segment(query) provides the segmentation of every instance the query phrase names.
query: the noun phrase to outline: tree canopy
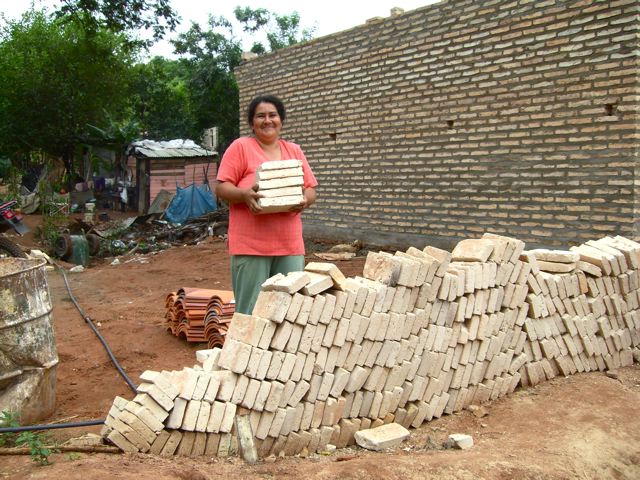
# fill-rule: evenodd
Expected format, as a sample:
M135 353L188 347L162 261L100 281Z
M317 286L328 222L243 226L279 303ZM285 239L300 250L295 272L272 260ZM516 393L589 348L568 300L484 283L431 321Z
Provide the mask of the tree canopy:
M0 32L0 115L0 152L9 155L18 151L40 150L65 159L71 159L77 142L87 123L100 123L105 111L116 113L124 108L127 102L126 92L132 59L124 45L126 40L123 36L104 29L94 31L89 41L84 29L77 23L69 21L63 23L40 12L31 11L24 14L21 20L7 24Z
M61 0L61 7L52 13L32 8L16 21L0 20L0 142L0 154L13 158L36 150L64 160L70 169L80 147L88 142L108 142L108 136L126 128L129 137L137 130L146 138L160 140L187 137L199 142L205 129L217 126L222 150L239 135L238 87L233 72L242 60L243 43L228 19L211 15L204 26L194 23L173 41L177 60L156 57L141 63L142 54L149 43L138 39L139 29L152 29L154 39L160 39L180 22L168 0ZM264 41L253 40L252 51L263 54L310 39L311 31L300 31L299 14L279 15L267 10L236 7L234 15L242 31Z
M249 7L235 7L234 14L236 18L242 25L243 31L250 33L256 33L260 31L265 31L268 47L263 43L258 41L254 42L251 48L252 52L260 54L273 51L293 45L297 43L310 40L313 35L314 29L305 29L300 31L300 15L295 11L288 15L279 15L263 8L253 9Z
M135 45L150 46L154 41L163 38L168 31L174 31L180 20L176 12L170 7L170 0L61 0L62 5L56 13L56 17L64 21L80 22L88 33L106 29L115 33L125 33L129 34L128 40ZM153 40L140 40L135 36L138 30L152 30Z

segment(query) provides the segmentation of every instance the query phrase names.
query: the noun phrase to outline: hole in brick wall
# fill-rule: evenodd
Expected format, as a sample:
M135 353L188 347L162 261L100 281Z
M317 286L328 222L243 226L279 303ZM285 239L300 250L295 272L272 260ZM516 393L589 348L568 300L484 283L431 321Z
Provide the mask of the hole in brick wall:
M605 104L605 112L607 116L612 116L617 114L617 103L607 103L609 104Z
M454 125L454 121L452 120L448 120L446 121L447 127L447 129L453 129Z
M333 132L334 133L329 133L329 135L330 139L335 141L337 138L337 133Z

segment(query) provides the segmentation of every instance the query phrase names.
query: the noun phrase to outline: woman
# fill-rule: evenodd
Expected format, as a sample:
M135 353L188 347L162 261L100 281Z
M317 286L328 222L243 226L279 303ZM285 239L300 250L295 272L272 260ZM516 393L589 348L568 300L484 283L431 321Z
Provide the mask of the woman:
M265 280L278 273L286 274L292 271L301 271L304 267L304 245L302 231L301 212L315 202L317 181L300 147L296 144L281 139L280 134L286 115L283 102L274 95L259 95L250 102L247 112L247 121L253 132L252 136L239 138L230 145L223 156L217 176L216 195L229 203L229 220L228 241L231 264L232 281L236 304L236 312L251 314L262 284ZM263 196L257 190L255 177L256 169L265 161L300 159L303 164L304 183L303 194L304 200L287 212L263 214L257 200Z

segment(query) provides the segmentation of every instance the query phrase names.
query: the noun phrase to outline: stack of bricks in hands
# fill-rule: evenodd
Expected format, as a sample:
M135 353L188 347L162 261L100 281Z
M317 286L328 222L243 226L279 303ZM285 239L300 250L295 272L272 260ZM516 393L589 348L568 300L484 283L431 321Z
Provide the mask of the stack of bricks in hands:
M264 213L272 213L289 211L293 207L300 204L304 200L303 193L304 178L303 176L302 161L298 160L265 161L256 171L256 182L258 186L258 192L264 196L257 201Z
M524 253L533 269L529 280L530 293L527 298L529 311L525 326L527 337L525 348L527 358L520 371L523 385L533 385L559 375L567 375L579 372L612 369L633 364L633 351L640 343L640 312L639 307L640 265L640 245L620 237L614 238L606 237L600 240L573 247L569 251L547 250L534 250Z
M236 415L248 415L259 455L313 453L330 443L340 447L353 444L355 432L392 422L415 427L434 418L495 399L513 391L522 379L529 384L534 370L540 380L547 378L547 372L572 373L552 352L557 336L552 320L563 340L568 333L581 360L577 337L589 338L594 328L580 296L584 295L593 312L609 355L602 353L605 365L627 364L638 350L638 244L621 239L615 240L630 269L624 270L620 257L610 253L596 255L591 249L583 249L578 260L564 252L561 263L575 263L577 281L562 279L562 286L540 267L552 269L536 252L525 252L523 241L486 233L481 239L462 240L451 253L430 246L393 254L369 252L361 277L345 278L336 266L328 263L309 263L303 271L273 277L264 283L252 315L235 314L222 349L214 349L202 364L179 372L144 372L138 395L131 402L117 397L108 416L103 434L125 451L145 451L167 455L229 455L238 451L238 437L233 424ZM543 309L535 313L532 296L544 293L542 282L551 293L550 281L560 293L541 299L546 307L564 308L571 321L562 332L555 318L548 321ZM529 333L534 332L541 356L536 357ZM526 366L546 358L549 366L539 368ZM604 273L597 277L596 265Z

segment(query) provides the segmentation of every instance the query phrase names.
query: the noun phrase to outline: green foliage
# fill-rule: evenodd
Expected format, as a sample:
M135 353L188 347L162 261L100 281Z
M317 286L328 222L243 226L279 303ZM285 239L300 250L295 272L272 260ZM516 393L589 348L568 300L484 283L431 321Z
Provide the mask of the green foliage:
M87 138L87 142L92 144L110 147L115 151L116 157L116 166L124 170L125 168L126 149L131 142L141 137L141 123L136 120L129 118L123 121L116 121L105 111L105 117L108 125L104 129L88 124L87 127L88 133Z
M279 15L263 8L253 9L249 7L235 7L234 14L236 18L242 25L243 31L254 34L260 32L264 32L266 36L268 47L271 52L293 45L297 43L307 41L312 38L315 28L300 30L300 15L295 11L288 15ZM251 51L255 53L262 54L268 52L265 44L258 42L254 42Z
M56 242L69 220L68 214L62 213L60 207L61 204L67 201L66 197L62 197L57 192L59 189L57 185L41 184L37 187L41 202L42 222L38 229L37 235L39 239L49 252L53 253Z
M201 132L194 134L197 129L195 119L192 112L187 70L179 61L165 59L161 57L156 57L145 64L138 64L133 67L132 94L130 98L130 107L135 117L140 121L145 138L164 140L176 138L188 138L197 139Z
M0 32L0 105L0 152L13 157L19 152L40 150L52 157L64 159L70 172L76 146L87 124L99 124L105 110L114 113L120 112L125 108L131 57L124 47L124 37L107 31L99 31L90 36L76 23L53 20L44 13L31 10L24 14L21 20L7 23Z
M0 203L3 203L9 200L16 200L20 201L19 192L20 194L20 184L22 177L22 172L12 164L10 160L5 158L0 158L0 185L4 185L7 187L5 193L0 193Z
M79 22L87 32L92 33L107 30L117 33L133 33L141 29L153 31L153 40L158 40L164 37L167 32L175 30L180 19L170 5L170 0L61 0L62 5L56 14L58 18L68 21ZM138 45L148 46L154 42L139 40L134 37L127 37L127 44L134 47Z
M0 434L0 447L25 446L29 448L32 460L42 465L50 465L49 457L52 453L56 453L60 450L54 446L50 447L51 440L49 436L43 433L28 431L17 433L4 433ZM6 428L9 427L20 427L18 419L20 414L3 410L0 416L0 427Z
M307 41L312 38L313 29L299 32L300 26L300 18L298 12L294 12L290 15L274 15L275 28L271 29L267 34L267 38L271 51L273 51L293 45L297 43Z
M0 427L5 428L11 428L20 426L19 421L19 414L14 412L3 410L0 416ZM14 445L15 434L11 433L0 433L0 447L5 447Z
M90 153L90 159L89 157L91 168L91 173L108 172L113 172L113 165L107 160L97 155Z
M139 122L133 119L129 119L122 121L117 121L105 110L104 115L107 124L105 128L100 128L90 124L87 125L87 138L100 145L115 147L121 147L140 137L141 127Z
M268 25L272 15L269 11L263 8L252 9L251 7L244 7L237 6L234 10L234 15L239 22L243 25L243 31L251 33L255 33L264 28Z
M6 157L0 157L0 180L4 179L9 177L12 166L10 159Z
M58 453L60 450L55 447L50 448L48 445L51 441L50 437L46 434L31 432L33 431L26 431L19 434L15 441L16 446L27 446L30 450L30 455L32 460L42 465L50 465L49 456L53 453Z
M205 29L195 22L188 31L178 36L177 40L173 42L176 53L185 57L179 62L186 73L184 82L190 107L184 116L191 116L192 125L189 131L191 138L199 138L203 129L216 125L219 129L219 140L223 149L239 135L239 92L233 71L242 62L242 47L240 39L235 36L231 22L223 17L210 16ZM236 7L234 14L244 31L253 35L264 34L267 42L255 41L251 49L255 53L264 53L286 47L311 38L311 32L307 31L300 32L300 16L295 12L290 15L278 15L263 8L256 9Z
M17 21L0 20L0 154L13 159L28 158L31 152L42 152L45 158L62 159L68 173L75 177L76 170L84 168L80 158L83 145L111 145L121 157L127 143L139 136L160 140L183 138L200 140L203 130L217 125L222 149L239 135L239 93L233 70L241 64L243 47L227 18L210 16L204 28L195 23L172 42L180 60L154 58L146 63L136 63L143 43L136 38L138 29L151 29L156 40L175 28L179 19L170 6L170 0L62 0L60 8L52 15L32 7ZM234 13L243 30L265 40L253 42L252 52L265 53L310 39L312 31L300 30L299 14L278 15L263 8L237 7Z
M42 211L43 209L42 223L40 227L38 236L40 240L46 247L49 252L53 254L54 247L61 234L61 230L65 226L69 219L67 215L56 212L50 196L48 201L42 200L43 202Z
M239 40L234 37L231 25L226 19L209 16L208 30L204 30L196 23L188 31L178 36L177 40L173 42L177 53L186 56L179 62L186 74L186 87L190 104L190 112L192 119L191 138L199 138L203 130L212 126L219 126L219 140L222 145L227 145L239 135L238 123L239 113L238 107L239 94L233 71L241 62L242 48Z

